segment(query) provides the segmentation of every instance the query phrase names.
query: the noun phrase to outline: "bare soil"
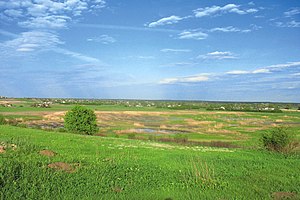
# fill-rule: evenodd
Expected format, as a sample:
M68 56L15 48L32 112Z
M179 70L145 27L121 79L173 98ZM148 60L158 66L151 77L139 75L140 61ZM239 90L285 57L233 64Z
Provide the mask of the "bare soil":
M41 155L48 156L48 157L52 157L56 155L57 154L53 151L49 150L42 150L38 153Z
M278 200L289 199L296 199L296 193L290 192L274 192L272 195L274 200Z
M48 164L48 167L53 169L58 170L64 171L68 173L72 173L75 172L75 168L70 164L63 162L54 162L56 163L52 163Z
M5 153L6 152L5 147L1 145L0 148L0 153Z

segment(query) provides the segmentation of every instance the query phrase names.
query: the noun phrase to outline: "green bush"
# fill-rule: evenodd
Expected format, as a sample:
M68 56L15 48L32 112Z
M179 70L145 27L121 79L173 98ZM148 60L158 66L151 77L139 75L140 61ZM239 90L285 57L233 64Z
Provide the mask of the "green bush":
M6 123L5 119L3 115L0 115L0 125L6 124Z
M285 127L277 127L267 132L263 133L261 138L263 145L267 150L279 152L287 152L290 150L292 150L288 148L294 146L292 145L295 141L294 140L293 134Z
M96 117L96 116L93 110L87 108L82 106L76 106L66 113L64 120L65 120L64 125L67 130L71 132L91 135L95 133L99 130L97 126Z

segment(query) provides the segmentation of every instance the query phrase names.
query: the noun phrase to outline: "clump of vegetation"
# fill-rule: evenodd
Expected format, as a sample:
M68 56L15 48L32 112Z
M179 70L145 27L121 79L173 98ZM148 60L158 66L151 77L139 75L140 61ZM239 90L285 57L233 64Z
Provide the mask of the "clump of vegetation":
M6 123L5 119L3 115L0 115L0 125L6 124Z
M298 146L294 136L287 127L277 127L267 132L263 133L261 139L264 147L268 150L277 152L288 153L292 151Z
M86 134L90 135L94 134L99 130L97 126L96 119L97 119L95 114L93 110L87 108L82 106L75 106L74 108L67 112L64 119L65 119L64 125L67 130L71 132Z

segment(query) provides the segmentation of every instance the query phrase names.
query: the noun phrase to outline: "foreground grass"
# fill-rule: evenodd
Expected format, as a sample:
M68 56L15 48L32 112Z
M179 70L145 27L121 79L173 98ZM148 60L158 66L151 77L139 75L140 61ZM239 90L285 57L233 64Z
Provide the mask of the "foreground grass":
M299 198L300 190L300 160L298 155L288 156L259 151L237 149L233 150L218 148L188 147L141 141L113 138L107 138L77 135L66 133L51 132L7 126L0 126L0 141L9 144L17 144L16 150L10 149L0 155L0 199L272 199L275 192L288 192L295 199ZM72 164L76 170L72 173L47 168L48 164L54 162L64 162ZM58 153L53 157L41 156L38 151L48 149Z

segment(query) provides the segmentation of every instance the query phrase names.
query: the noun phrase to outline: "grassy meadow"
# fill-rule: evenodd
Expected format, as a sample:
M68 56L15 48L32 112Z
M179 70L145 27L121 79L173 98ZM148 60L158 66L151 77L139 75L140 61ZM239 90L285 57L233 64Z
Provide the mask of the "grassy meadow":
M298 151L288 154L269 152L261 148L260 139L260 134L278 126L288 126L298 139L300 135L300 112L293 110L278 112L257 112L209 110L204 107L189 109L171 109L167 106L137 106L86 104L86 106L95 109L100 130L96 135L90 136L68 133L62 127L64 113L75 105L55 103L49 108L31 107L36 100L28 99L18 99L9 107L0 107L0 112L11 125L0 125L0 164L0 199L160 199L164 200L187 199L300 199L300 156Z

